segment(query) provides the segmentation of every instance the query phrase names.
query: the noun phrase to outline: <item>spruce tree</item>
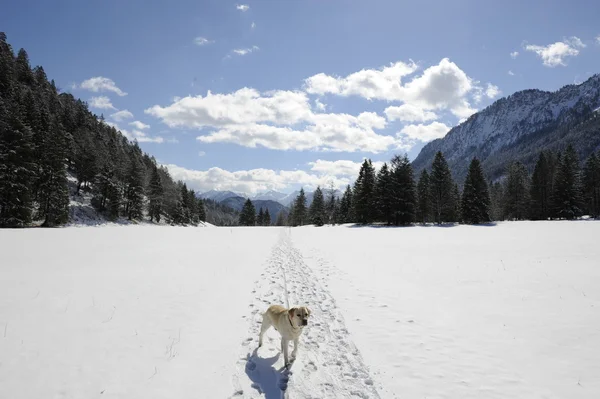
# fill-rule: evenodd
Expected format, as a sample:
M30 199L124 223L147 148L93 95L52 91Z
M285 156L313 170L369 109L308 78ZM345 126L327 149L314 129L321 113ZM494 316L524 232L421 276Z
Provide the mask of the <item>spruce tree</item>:
M336 206L337 202L336 203L335 189L332 182L327 192L325 203L325 223L334 224L336 223L336 216L337 210Z
M438 224L445 222L450 222L454 220L456 202L454 190L454 184L449 167L442 153L438 151L434 159L429 179L431 207L434 221Z
M261 207L258 213L256 221L256 225L261 226L265 225L264 224L264 213L262 207Z
M158 170L158 169L155 165L152 169L152 173L149 184L149 199L148 214L151 221L155 220L158 224L160 222L163 211L163 200L164 190Z
M197 225L200 221L199 216L198 202L196 198L196 194L194 190L189 188L188 193L188 204L187 204L190 211L190 221L193 225Z
M479 224L491 221L490 212L490 198L487 183L484 176L480 161L476 158L472 159L465 181L461 202L461 212L462 220L468 224Z
M490 216L493 221L499 221L504 220L504 195L503 186L501 182L496 182L490 185L490 198L491 202L490 211Z
M395 217L395 203L394 190L392 176L386 163L384 163L377 175L375 190L375 197L376 217L388 225L393 224Z
M287 224L286 221L286 214L282 209L277 215L276 221L275 224L277 226L284 226Z
M245 202L240 215L239 224L243 226L255 226L256 222L256 211L252 201L248 198Z
M266 209L263 218L263 226L270 226L271 224L271 216L269 211L267 207Z
M300 192L297 197L294 203L293 210L291 214L292 218L292 226L301 226L305 224L307 220L307 213L306 198L305 193L303 188L301 188Z
M584 197L586 205L586 209L589 216L595 218L600 217L600 151L599 154L592 153L586 161L583 172Z
M430 194L429 173L424 169L421 174L417 186L417 196L418 200L417 205L417 215L416 217L417 221L424 224L430 222L431 209L430 198Z
M391 161L392 168L391 173L392 188L394 205L393 209L396 225L408 225L414 221L416 212L416 190L412 166L406 154L402 156L395 155Z
M376 215L375 192L375 187L376 175L370 159L363 162L360 169L358 178L355 183L353 197L353 204L356 220L359 224L369 224L374 220Z
M129 220L140 220L143 218L144 196L144 179L142 166L136 157L132 157L127 182L126 205L126 212Z
M318 186L313 195L313 200L309 209L309 218L311 223L317 226L323 226L325 222L325 207L323 194L321 188Z
M198 217L199 221L204 222L206 222L207 218L205 203L203 199L198 197L197 201Z
M531 180L530 196L531 202L530 218L534 220L545 220L550 217L552 185L552 174L549 162L545 153L541 152L536 163Z
M559 163L555 179L553 198L556 213L559 218L572 219L582 215L582 191L579 158L573 146L569 145L566 150Z
M529 179L527 171L524 165L519 162L514 162L509 165L507 178L505 183L504 194L504 218L511 220L522 220L527 219L529 208Z
M349 184L344 193L340 202L338 214L338 224L352 223L356 221L353 217L353 193Z

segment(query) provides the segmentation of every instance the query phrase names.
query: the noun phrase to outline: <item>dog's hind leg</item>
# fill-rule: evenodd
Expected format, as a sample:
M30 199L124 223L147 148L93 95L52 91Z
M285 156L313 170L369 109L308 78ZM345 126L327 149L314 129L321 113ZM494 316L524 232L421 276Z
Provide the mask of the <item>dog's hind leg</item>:
M288 341L283 338L281 340L281 344L282 350L284 357L284 366L287 367L290 365L289 359L288 357L289 341Z
M269 317L265 314L262 321L260 334L259 335L259 342L258 347L261 347L263 343L263 336L266 331L271 327L271 322Z

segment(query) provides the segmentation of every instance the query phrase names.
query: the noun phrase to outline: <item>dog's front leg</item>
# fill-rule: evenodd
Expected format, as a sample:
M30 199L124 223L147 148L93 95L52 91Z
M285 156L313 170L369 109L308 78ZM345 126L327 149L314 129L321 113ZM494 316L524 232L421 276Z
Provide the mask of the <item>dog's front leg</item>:
M284 357L284 363L285 367L288 367L290 363L289 364L288 354L288 350L289 344L288 346L288 341L283 338L282 338L281 342L282 350Z
M297 339L294 339L294 348L291 354L291 359L294 360L295 360L298 348L299 340L299 338L295 338Z

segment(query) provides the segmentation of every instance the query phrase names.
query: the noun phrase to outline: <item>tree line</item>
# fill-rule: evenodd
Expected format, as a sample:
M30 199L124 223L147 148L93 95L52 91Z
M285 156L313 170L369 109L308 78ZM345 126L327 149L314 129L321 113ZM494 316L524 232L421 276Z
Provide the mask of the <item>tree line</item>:
M126 218L130 220L148 219L154 222L166 221L172 224L196 224L207 219L203 201L181 181L175 182L165 167L158 165L155 159L142 151L136 141L131 142L118 131L104 122L104 118L90 112L86 103L68 93L60 93L53 80L49 80L41 66L31 68L27 52L21 48L15 56L4 32L0 32L0 227L23 227L37 221L44 226L56 226L68 222L70 195L76 198L85 194L93 196L90 204L109 219ZM71 175L76 181L68 181Z

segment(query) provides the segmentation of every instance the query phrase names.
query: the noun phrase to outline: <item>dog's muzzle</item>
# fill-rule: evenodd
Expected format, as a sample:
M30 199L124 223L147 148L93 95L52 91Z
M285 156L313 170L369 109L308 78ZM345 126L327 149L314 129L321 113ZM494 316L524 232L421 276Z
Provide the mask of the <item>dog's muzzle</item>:
M307 324L307 320L303 320L302 323L302 325L306 326Z

